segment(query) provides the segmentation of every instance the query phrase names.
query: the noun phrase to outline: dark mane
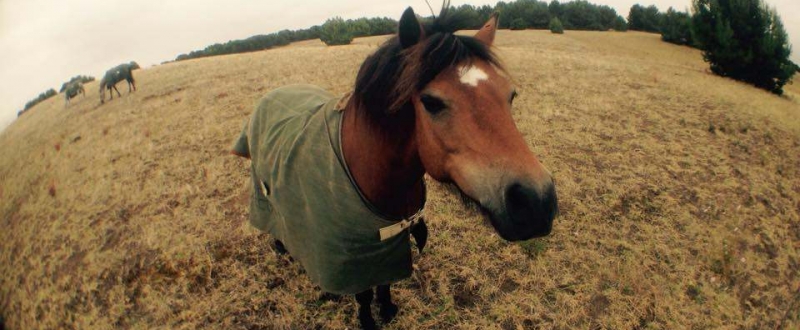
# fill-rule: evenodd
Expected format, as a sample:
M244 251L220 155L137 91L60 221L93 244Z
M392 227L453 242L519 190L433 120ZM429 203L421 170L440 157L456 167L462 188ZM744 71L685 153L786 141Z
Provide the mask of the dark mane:
M465 25L463 16L450 14L449 0L445 2L439 16L431 21L423 23L424 37L418 44L407 49L403 49L397 35L388 40L374 53L365 60L358 73L351 101L361 108L369 110L370 115L381 117L398 111L408 105L413 93L418 92L442 72L465 61L482 60L501 68L500 64L493 52L482 42L472 37L453 34Z

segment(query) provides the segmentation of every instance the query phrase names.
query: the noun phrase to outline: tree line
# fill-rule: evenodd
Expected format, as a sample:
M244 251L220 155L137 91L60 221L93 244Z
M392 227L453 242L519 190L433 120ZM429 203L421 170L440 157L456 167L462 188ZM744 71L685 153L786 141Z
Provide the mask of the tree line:
M37 97L27 102L24 107L23 110L18 111L18 117L20 116L36 105L58 94L55 90L51 88L44 92L39 94Z
M627 29L626 21L613 8L603 5L596 5L584 0L578 0L564 3L554 0L549 3L535 0L518 0L510 2L499 2L494 6L475 6L467 4L452 8L456 16L460 17L461 29L479 29L489 18L492 13L501 12L500 28L528 29L548 29L552 19L558 18L565 29L578 30L598 30L602 31L612 29L623 31ZM274 33L214 44L176 57L176 61L212 56L257 51L283 46L293 42L318 38L329 45L349 44L354 38L392 34L396 32L397 20L384 17L351 19L345 20L339 17L334 17L319 25L313 26L307 29L293 30L284 30Z
M627 31L627 25L622 17L618 15L614 9L605 5L596 5L584 0L579 0L562 3L556 0L549 2L530 0L519 0L509 3L499 2L493 10L503 13L500 27L516 30L525 29L548 29L551 23L560 22L565 30L582 30L605 31L613 29L620 31Z
M316 25L307 29L293 30L284 30L274 33L263 35L258 35L243 39L214 44L206 47L206 48L177 56L176 61L212 56L258 51L286 45L297 41L338 37L335 33L331 35L331 29L339 29L351 36L350 40L355 37L382 35L394 33L397 25L395 20L388 18L364 18L345 20L339 18L329 19L323 26Z

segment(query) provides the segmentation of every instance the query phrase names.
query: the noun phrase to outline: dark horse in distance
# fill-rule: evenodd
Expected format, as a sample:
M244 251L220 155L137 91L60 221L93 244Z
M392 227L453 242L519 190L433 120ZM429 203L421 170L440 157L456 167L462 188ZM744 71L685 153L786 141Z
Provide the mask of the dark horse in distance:
M99 89L101 103L105 103L105 90L108 90L111 99L113 99L113 91L116 91L119 97L122 97L116 86L117 83L123 80L127 81L129 88L129 94L131 91L131 87L134 92L136 89L135 81L133 76L132 71L139 68L138 63L131 61L133 62L121 64L107 71L100 82Z
M511 106L517 92L491 49L499 23L497 13L473 36L455 35L457 20L449 13L447 0L438 18L427 24L421 24L410 7L403 14L396 34L363 62L356 79L353 93L339 98L315 86L288 86L272 91L262 99L234 145L232 153L251 159L250 169L253 188L250 204L250 223L274 237L277 252L287 252L301 264L309 278L327 294L354 294L359 306L358 316L362 329L377 328L370 306L377 286L377 301L384 324L392 320L399 309L391 300L390 285L412 275L411 235L421 250L428 233L421 218L426 199L424 173L441 182L451 183L482 209L501 238L512 242L549 235L558 210L555 186L551 175L532 153L511 117Z

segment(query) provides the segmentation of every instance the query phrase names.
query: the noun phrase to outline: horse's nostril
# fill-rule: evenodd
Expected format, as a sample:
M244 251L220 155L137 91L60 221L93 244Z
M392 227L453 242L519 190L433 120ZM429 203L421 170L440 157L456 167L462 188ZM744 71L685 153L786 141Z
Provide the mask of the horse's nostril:
M506 191L506 207L512 221L515 225L524 225L531 222L535 216L535 210L539 203L539 199L535 191L532 189L517 183L513 183Z

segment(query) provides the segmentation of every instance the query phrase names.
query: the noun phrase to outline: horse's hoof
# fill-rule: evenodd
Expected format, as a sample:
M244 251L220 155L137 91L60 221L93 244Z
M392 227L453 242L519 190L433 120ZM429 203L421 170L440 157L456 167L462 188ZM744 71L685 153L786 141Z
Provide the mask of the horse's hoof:
M382 320L384 324L388 324L389 323L394 319L397 314L399 310L399 309L396 304L390 303L386 303L388 304L381 304L379 313Z
M273 249L280 255L284 255L288 253L288 252L283 244L280 240L274 240L273 245Z
M366 313L359 313L359 316L358 316L360 324L362 330L376 330L378 329L377 325L375 321L371 315Z
M323 292L320 296L318 300L324 302L332 301L335 302L340 302L343 296L326 292Z

